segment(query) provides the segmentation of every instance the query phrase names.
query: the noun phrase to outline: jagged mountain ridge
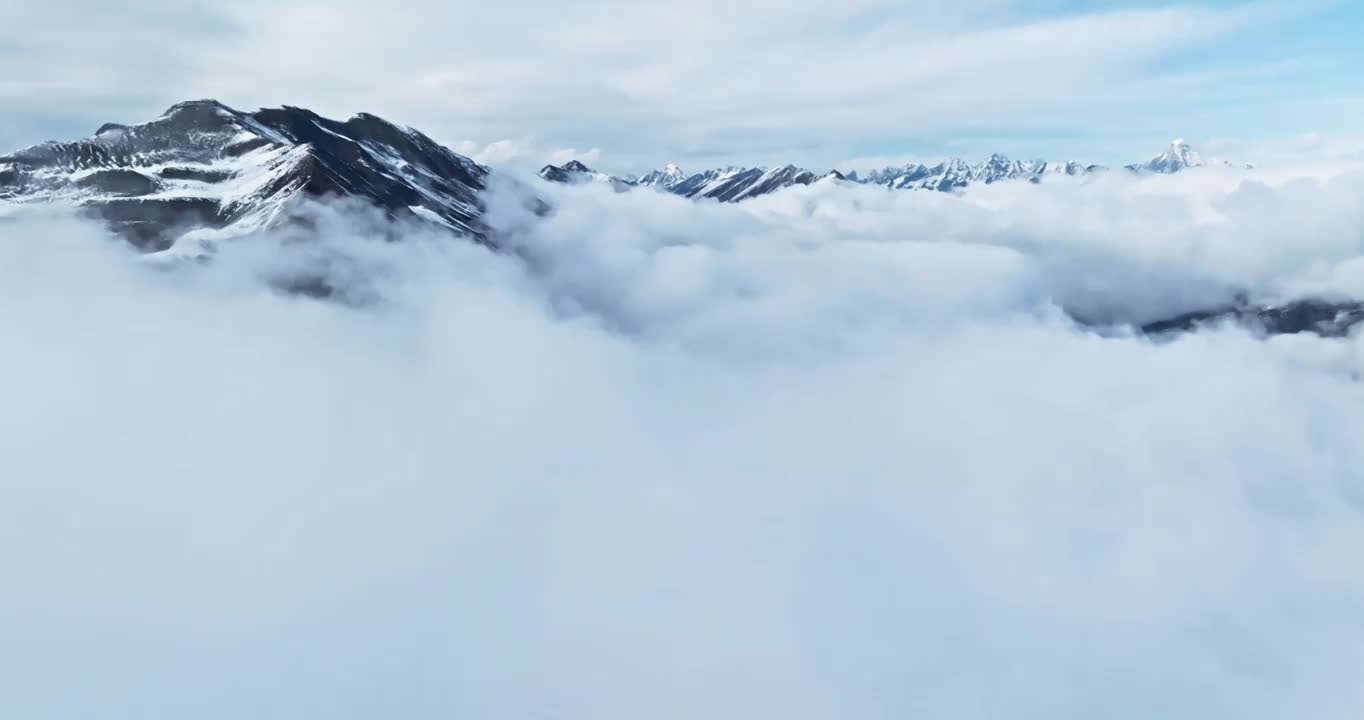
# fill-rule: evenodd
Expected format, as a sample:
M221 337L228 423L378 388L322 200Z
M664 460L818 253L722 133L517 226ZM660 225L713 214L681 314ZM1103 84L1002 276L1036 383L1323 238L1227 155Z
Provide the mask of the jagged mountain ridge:
M842 179L843 175L830 173L820 177L808 170L789 165L773 169L732 167L716 169L692 175L685 174L675 165L670 165L664 170L655 170L638 178L613 176L595 171L575 160L562 166L548 165L539 172L539 176L547 181L569 184L600 182L608 184L618 191L647 187L689 198L714 199L723 202L737 202L796 185L808 185L824 177Z
M247 233L288 218L290 209L303 198L334 196L360 198L393 217L418 217L484 243L489 241L479 194L486 186L488 169L442 146L421 133L363 113L341 123L289 105L245 114L211 99L179 103L155 120L139 125L105 124L91 137L73 142L48 142L0 157L0 197L13 202L50 202L76 205L96 214L140 248L150 251L167 249L187 234L215 237Z
M573 183L598 181L607 182L620 191L634 187L650 187L690 198L714 199L723 202L735 202L767 194L785 187L810 184L819 180L827 179L881 186L897 190L911 189L951 192L973 185L1020 180L1036 183L1055 176L1080 176L1109 171L1105 166L1075 162L1017 161L997 153L984 161L973 163L957 158L934 164L914 164L891 166L863 174L833 170L822 175L791 165L770 169L762 167L726 167L688 175L674 164L637 178L613 176L598 172L576 161L563 166L548 165L540 171L540 177L553 182ZM1183 140L1175 140L1167 151L1146 162L1124 166L1130 172L1169 174L1209 164ZM1244 167L1226 162L1218 162L1229 167Z
M1346 337L1364 321L1364 302L1303 299L1280 304L1258 305L1243 303L1226 307L1195 311L1143 325L1139 329L1144 335L1155 336L1175 335L1221 324L1240 324L1267 335L1294 334L1308 332L1324 337Z
M395 218L417 217L489 245L497 245L480 219L484 208L478 194L486 188L490 170L439 145L421 133L363 113L341 123L300 108L286 106L247 114L208 99L177 104L156 120L140 125L105 124L90 138L67 143L48 142L0 157L0 201L61 204L90 209L143 250L164 250L185 237L207 233L212 237L248 233L291 218L290 209L305 198L331 196L359 198ZM596 172L579 162L547 167L541 177L558 182L608 182L620 188L651 187L681 195L736 202L787 187L822 182L854 182L900 189L948 190L972 183L1022 179L1036 180L1049 174L1082 175L1102 169L1073 163L1017 162L997 155L978 165L958 161L884 169L861 177L834 171L821 175L790 165L777 168L726 168L688 176L674 165L639 178L617 178ZM1244 304L1192 312L1136 328L1149 336L1188 332L1210 324L1236 322L1269 334L1311 332L1328 336L1344 336L1364 320L1364 303L1303 300L1283 305ZM1177 141L1170 152L1130 171L1176 173L1204 162ZM323 297L333 295L324 278L288 278L286 289Z

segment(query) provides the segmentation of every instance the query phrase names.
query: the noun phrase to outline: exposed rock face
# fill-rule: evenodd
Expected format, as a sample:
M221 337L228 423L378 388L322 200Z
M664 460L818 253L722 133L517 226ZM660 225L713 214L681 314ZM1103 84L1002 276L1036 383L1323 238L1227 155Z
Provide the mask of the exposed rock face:
M98 170L73 180L76 187L114 196L138 196L150 194L158 189L158 184L153 178L133 170L123 169Z
M15 202L65 202L77 204L107 220L112 227L145 250L166 249L187 232L208 230L226 235L244 233L281 221L301 198L334 196L360 198L393 217L418 217L483 243L490 243L479 193L486 187L487 169L445 148L419 132L364 113L341 123L300 108L288 107L243 113L211 100L178 103L157 119L141 125L105 124L90 138L68 143L50 142L0 157L0 196Z
M1194 331L1200 328L1225 323L1240 324L1269 335L1311 333L1327 337L1343 337L1364 320L1364 302L1330 302L1312 299L1305 299L1278 305L1242 305L1187 313L1176 317L1146 324L1140 329L1146 335L1163 335Z
M547 165L539 171L539 176L547 181L565 184L577 184L597 182L607 184L617 191L622 192L638 185L638 180L631 178L621 178L597 172L579 161L573 160L561 166Z

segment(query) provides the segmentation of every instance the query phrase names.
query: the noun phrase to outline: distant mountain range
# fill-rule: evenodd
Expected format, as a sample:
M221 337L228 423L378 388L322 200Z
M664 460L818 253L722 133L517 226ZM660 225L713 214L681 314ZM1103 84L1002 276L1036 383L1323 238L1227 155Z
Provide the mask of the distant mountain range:
M982 162L973 163L960 159L953 159L932 165L916 164L888 167L866 173L830 171L819 173L792 165L770 169L763 167L725 167L689 175L673 164L640 176L614 176L598 172L577 161L560 166L547 165L538 174L545 180L563 183L604 182L619 190L644 187L670 192L684 197L713 199L723 202L735 202L768 194L782 188L825 181L837 181L880 186L898 190L907 189L951 192L973 185L1019 180L1037 183L1054 176L1080 176L1109 171L1105 166L1075 162L1015 161L999 153ZM1207 165L1239 166L1225 161L1207 162L1183 140L1174 140L1167 151L1145 162L1124 166L1129 172L1170 174Z
M209 99L176 104L152 121L138 125L104 124L93 136L72 142L49 142L0 156L0 205L63 206L92 214L141 250L151 253L308 221L295 212L308 198L338 197L360 200L392 218L419 221L497 250L500 238L482 221L490 169L445 148L418 131L363 113L341 122L292 106L244 113ZM594 171L578 161L543 169L540 176L554 182L602 182L624 191L647 187L687 197L737 202L793 186L825 182L879 185L894 189L954 190L974 184L1092 174L1105 169L1077 163L1019 162L997 155L977 165L956 159L930 166L919 164L887 168L862 175L832 171L820 174L790 165L777 168L724 168L689 175L673 164L640 177L615 177ZM1305 332L1342 337L1364 321L1364 302L1335 303L1306 299L1274 307L1244 303L1192 312L1147 324L1137 330L1152 336L1186 332L1210 324L1239 323L1269 334ZM1208 164L1184 142L1176 141L1167 152L1125 170L1138 173L1174 173ZM282 289L322 297L333 296L325 277L304 276L282 279ZM552 209L530 196L526 203L539 213Z
M93 136L72 142L47 142L0 157L0 201L63 203L78 206L100 217L135 244L147 250L167 249L188 233L210 238L244 234L286 220L299 200L309 197L342 196L360 198L391 216L418 218L489 244L497 243L481 220L489 169L440 145L422 133L364 113L339 122L290 105L246 113L209 99L179 103L152 121L135 125L105 123ZM774 168L728 167L690 174L673 164L638 177L620 177L597 172L580 162L546 166L539 174L545 180L562 183L600 182L622 191L646 187L686 197L738 202L789 187L824 182L857 183L891 188L945 191L1010 180L1040 182L1049 177L1088 175L1106 168L1073 162L1015 161L998 154L979 164L956 159L932 165L912 164L865 173L816 172L790 165ZM1176 140L1165 153L1126 170L1143 173L1174 173L1208 164L1185 142Z

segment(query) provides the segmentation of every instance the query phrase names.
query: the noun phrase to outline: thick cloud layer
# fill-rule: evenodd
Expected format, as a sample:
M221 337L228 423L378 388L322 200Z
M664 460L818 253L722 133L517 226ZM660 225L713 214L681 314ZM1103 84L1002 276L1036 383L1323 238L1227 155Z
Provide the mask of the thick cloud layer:
M406 243L382 244L372 218L319 209L317 237L281 246L275 237L224 245L215 263L169 267L140 260L95 229L63 218L0 218L0 578L0 716L33 718L547 717L1356 718L1362 708L1364 574L1356 558L1364 536L1364 396L1358 339L1258 338L1230 327L1161 343L1080 329L1067 314L1135 321L1241 292L1262 296L1355 291L1361 245L1359 177L1246 184L1205 173L1194 188L1181 179L981 188L964 197L819 186L731 206L591 188L556 189L556 214L534 224L509 200L496 202L494 220L516 237L517 253L504 257L408 229ZM356 303L319 302L272 291L280 278L322 265Z

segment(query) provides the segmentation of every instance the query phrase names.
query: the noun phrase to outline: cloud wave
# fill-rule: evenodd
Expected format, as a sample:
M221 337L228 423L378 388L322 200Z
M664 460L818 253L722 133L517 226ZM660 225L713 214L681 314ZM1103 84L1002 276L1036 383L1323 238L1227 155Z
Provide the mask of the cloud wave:
M0 571L1 715L17 717L641 717L1254 718L1358 716L1364 580L1356 555L1364 536L1364 397L1359 339L1261 338L1228 327L1162 343L1084 331L1066 316L1081 309L1130 321L1204 302L1230 292L1347 291L1361 255L1360 176L1238 184L1208 173L1193 192L1178 179L979 188L961 197L818 185L732 206L589 188L555 188L555 214L530 224L512 199L493 200L494 221L516 236L516 252L501 256L404 227L407 242L390 244L373 218L321 207L311 236L225 243L215 263L167 267L142 261L94 228L63 217L5 217L0 230ZM319 264L359 286L368 302L346 305L280 294L275 278Z

